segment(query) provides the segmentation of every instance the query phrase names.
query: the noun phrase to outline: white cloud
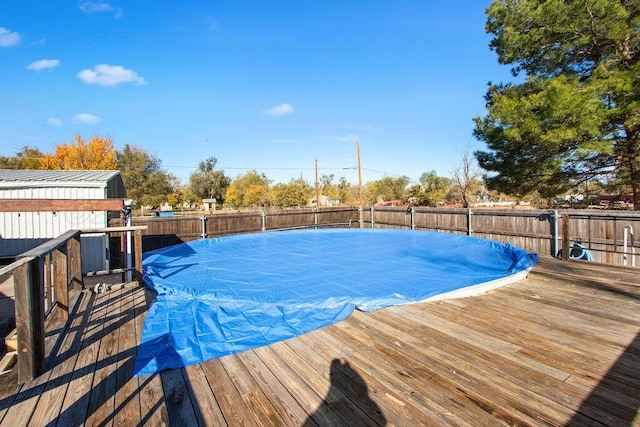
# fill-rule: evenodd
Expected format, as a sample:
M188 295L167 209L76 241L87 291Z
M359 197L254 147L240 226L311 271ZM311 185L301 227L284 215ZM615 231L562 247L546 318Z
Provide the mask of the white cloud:
M4 27L0 27L0 47L11 47L15 46L19 44L21 40L20 34L18 32L14 32L10 31Z
M79 9L83 12L87 14L103 13L107 13L114 12L113 17L116 19L122 18L123 14L122 9L118 8L114 8L111 4L107 3L99 2L84 1L79 5Z
M138 85L142 85L146 84L145 79L132 70L125 69L121 66L115 66L107 64L100 64L95 66L92 70L86 69L77 74L78 78L88 84L96 84L102 86L116 86L122 83L134 82Z
M57 67L60 65L60 61L56 59L44 59L36 61L35 61L28 65L26 68L30 70L38 71L46 69L52 69Z
M102 121L103 120L99 117L91 114L86 113L82 113L77 115L72 118L72 122L76 124L96 124Z
M48 118L46 123L50 126L57 127L59 127L63 125L63 122L59 119L53 117L49 117L51 118Z
M294 111L294 107L288 103L284 103L279 105L274 106L265 113L271 116L281 116L289 114L292 114Z
M98 13L109 12L113 11L113 7L107 3L86 1L79 5L79 9L83 12L89 14Z

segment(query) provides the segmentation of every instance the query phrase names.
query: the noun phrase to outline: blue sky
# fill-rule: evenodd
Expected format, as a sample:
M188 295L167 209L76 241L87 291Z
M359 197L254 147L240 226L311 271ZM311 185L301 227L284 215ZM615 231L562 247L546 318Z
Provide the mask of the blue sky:
M161 159L163 168L186 181L201 160L214 155L227 175L234 177L255 169L278 183L302 176L313 182L316 157L321 173L357 182L356 136L360 137L363 182L404 175L416 182L423 172L434 170L448 177L467 145L473 150L484 146L472 137L472 117L485 115L484 98L488 82L511 81L509 68L498 64L484 29L486 1L402 0L196 1L169 2L135 1L46 1L26 2L0 2L0 155L11 156L27 144L51 153L55 145L72 141L76 134L111 136L118 149L127 144L139 145Z

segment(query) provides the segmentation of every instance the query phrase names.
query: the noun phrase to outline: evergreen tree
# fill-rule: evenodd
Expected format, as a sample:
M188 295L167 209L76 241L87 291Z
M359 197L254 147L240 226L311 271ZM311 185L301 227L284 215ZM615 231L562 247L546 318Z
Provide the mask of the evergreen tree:
M480 166L490 172L486 180L490 188L521 196L537 190L543 197L552 197L593 178L604 180L613 178L625 184L625 191L633 192L635 209L640 209L640 49L640 2L616 0L581 0L575 1L553 0L496 0L487 9L487 32L493 35L490 47L497 52L499 63L512 65L514 76L524 72L524 82L508 84L490 84L486 97L488 113L487 117L475 119L475 136L486 143L490 150L475 153Z

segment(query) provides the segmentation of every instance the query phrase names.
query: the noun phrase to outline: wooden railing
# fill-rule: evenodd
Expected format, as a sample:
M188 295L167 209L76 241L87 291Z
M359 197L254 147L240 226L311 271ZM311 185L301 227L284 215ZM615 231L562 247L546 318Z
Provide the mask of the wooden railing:
M135 280L141 281L142 263L142 230L147 227L136 227L115 227L87 230L71 230L31 250L20 255L16 261L0 269L0 277L12 273L15 292L15 315L17 340L16 344L17 356L16 366L18 379L20 383L33 379L44 372L46 352L45 347L45 319L55 310L59 311L63 319L68 319L72 291L82 291L83 283L80 235L91 233L103 233L122 232L132 236L133 264L125 267L122 271L133 271Z

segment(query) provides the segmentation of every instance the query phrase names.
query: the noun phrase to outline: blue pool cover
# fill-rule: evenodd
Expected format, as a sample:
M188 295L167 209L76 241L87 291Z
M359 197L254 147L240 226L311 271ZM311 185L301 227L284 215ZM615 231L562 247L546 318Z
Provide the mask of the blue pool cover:
M158 294L146 317L135 369L137 375L146 375L170 368L177 368L276 342L314 330L346 318L356 309L367 311L418 301L466 287L497 280L529 269L535 264L537 257L509 244L454 234L419 231L382 229L324 229L269 232L199 240L146 253L143 260L143 281Z

